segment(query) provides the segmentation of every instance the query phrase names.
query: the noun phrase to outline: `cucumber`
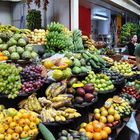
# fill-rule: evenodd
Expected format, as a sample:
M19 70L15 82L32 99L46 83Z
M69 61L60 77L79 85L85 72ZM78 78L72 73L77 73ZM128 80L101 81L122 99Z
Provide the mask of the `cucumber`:
M38 126L40 131L43 136L44 140L56 140L53 135L46 127L44 124L40 123Z
M92 67L96 69L99 69L100 67L96 65L96 63L92 60L89 61Z
M104 66L106 64L104 60L99 56L95 56L98 57L99 62L101 62Z
M87 55L95 61L98 62L99 61L97 56L95 56L95 55L88 52L85 52Z
M90 58L87 54L83 53L82 54L82 55L86 61L89 61Z

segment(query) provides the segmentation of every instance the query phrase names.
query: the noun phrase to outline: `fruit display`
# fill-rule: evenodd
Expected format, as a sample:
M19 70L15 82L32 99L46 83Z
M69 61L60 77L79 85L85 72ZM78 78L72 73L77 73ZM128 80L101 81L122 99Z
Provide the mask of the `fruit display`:
M9 109L4 109L1 113L4 117L5 118L1 119L0 126L0 138L2 139L9 140L16 139L14 140L21 139L22 139L35 136L39 133L38 130L37 126L40 122L40 120L37 115L33 112L26 110L22 109L18 111L13 108L7 108Z
M112 82L112 83L116 85L117 83L117 85L125 81L125 80L124 76L119 73L115 71L105 70L101 71L108 76L109 76Z
M40 103L35 95L35 93L31 95L26 99L25 99L20 102L19 103L19 108L28 110L38 112L40 112L42 109L41 103Z
M94 109L94 119L99 121L100 122L104 123L105 124L110 127L116 126L120 121L121 118L118 112L116 111L115 110L113 106L109 107L103 107L105 106L101 107L99 110L98 108Z
M113 98L109 98L105 103L105 107L106 105L108 107L113 106L115 110L116 110L121 117L124 117L130 115L132 111L132 108L128 102L122 98L118 96L114 96Z
M111 80L110 81L110 77L106 75L101 73L102 74L96 74L95 76L94 72L90 72L88 76L87 76L83 82L84 83L93 83L94 87L95 87L95 91L98 92L104 92L109 91L114 89L114 86Z
M57 140L67 140L72 139L77 140L81 139L79 140L88 140L90 139L86 136L84 132L79 132L75 130L62 130L60 133L59 131L58 138Z
M127 84L128 86L132 86L136 89L139 94L140 92L140 81L138 80L136 80L132 82L128 82Z
M126 93L133 96L135 99L140 99L140 95L139 94L135 88L136 87L130 86L125 86L124 88L123 86L122 93Z
M53 69L61 70L65 69L71 66L72 65L72 61L66 57L61 58L55 57L56 58L51 57L43 60L42 61L42 62L45 68L49 70L55 70Z
M72 86L73 87L67 88L67 94L71 94L74 95L74 101L73 99L74 105L80 104L78 105L83 105L83 106L87 104L95 101L97 94L95 92L93 84L86 84L82 86L82 84L77 82L75 84L75 81L72 85ZM79 88L78 86L79 84Z
M72 71L72 73L78 75L76 74L88 73L86 72L93 70L91 69L96 70L100 70L105 67L106 63L105 62L99 55L90 53L89 51L83 51L85 52L77 53L67 53L64 55L73 61L71 62L73 62L71 67Z
M22 85L21 82L20 72L22 71L22 68L18 67L20 68L16 68L16 66L14 65L4 63L0 63L0 76L1 74L0 79L0 90L1 94L4 94L8 96L8 98L12 98L13 99L18 96L19 93Z
M65 122L67 120L76 118L81 116L82 115L75 110L76 109L70 108L62 108L57 110L51 107L47 107L49 108L44 109L46 108L43 108L40 114L42 122L46 123L53 122Z
M26 36L27 35L16 33L11 32L11 35L7 36L9 35L6 36L2 33L1 32L0 38L1 42L0 40L0 51L2 51L4 55L8 57L8 59L13 60L20 60L20 59L24 60L28 60L36 58L38 55L33 50L33 48L31 44L28 44L28 40Z
M124 76L126 77L130 77L134 74L133 73L131 65L125 62L114 62L114 67L113 65L110 69L118 72Z
M80 125L79 132L85 132L85 135L91 140L100 140L107 139L108 137L111 133L111 128L107 126L106 126L102 123L96 120L92 121L94 122L86 123L84 122Z
M103 55L102 54L102 58L109 64L113 64L114 62L115 61L111 58L107 56Z
M95 41L90 38L87 38L89 37L84 35L82 36L83 42L83 44L85 48L98 54L98 51L95 46Z
M47 98L48 99L52 99L52 98L64 93L65 93L67 86L66 81L61 81L59 82L53 83L50 85L48 85L50 86L46 89L45 94Z
M119 62L125 62L133 66L136 65L136 61L131 59L127 59L129 60L122 60Z
M66 50L70 50L68 49L72 50L74 47L73 42L72 35L68 29L66 29L64 25L57 23L54 22L50 23L47 27L47 31L45 39L46 42L45 43L47 47L47 48L49 51L58 52L62 52Z
M45 43L45 35L46 33L44 29L34 29L33 33L32 31L31 34L30 33L27 37L29 38L29 42L30 44L39 45L44 45Z
M73 40L74 50L72 51L77 52L83 50L84 50L84 48L82 40L82 34L80 30L74 30L72 36L73 36Z
M125 100L131 105L133 106L134 104L135 106L136 100L133 96L129 94L124 93L119 96L121 97Z
M86 51L82 53L82 57L86 60L87 65L91 66L93 70L94 69L96 69L94 70L99 69L99 70L105 67L106 63L105 62L101 57L101 56L98 55L94 53L94 54L91 53L87 51Z
M26 92L25 93L33 92L33 91L38 89L44 84L45 80L45 79L42 75L42 70L43 72L42 66L36 65L32 65L28 66L25 66L27 67L23 68L22 72L20 74L22 81L22 88L21 93L24 92L22 93Z

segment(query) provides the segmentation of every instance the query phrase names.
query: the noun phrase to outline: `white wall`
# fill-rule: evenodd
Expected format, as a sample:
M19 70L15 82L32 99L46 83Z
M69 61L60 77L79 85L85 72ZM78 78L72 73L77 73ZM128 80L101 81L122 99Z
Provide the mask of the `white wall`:
M11 18L12 20L11 15L11 7L10 3L6 2L0 2L0 23L2 24L11 25L12 23Z
M69 0L51 0L49 3L48 8L47 6L47 11L44 11L43 8L43 3L39 9L38 8L33 2L31 5L31 9L37 9L41 11L42 17L42 26L44 27L52 21L56 21L61 23L65 25L65 26L69 28ZM23 13L24 15L25 19L28 11L28 8L26 4L25 3L25 7L23 8L24 5L21 3L18 4L14 5L13 8L13 23L16 27L20 27L20 20L22 15L23 17Z
M54 10L54 14L53 12L54 16L54 20L59 22L63 24L64 24L68 29L70 25L69 24L70 17L69 16L69 10L70 12L69 7L69 0L54 0L54 9L53 7Z

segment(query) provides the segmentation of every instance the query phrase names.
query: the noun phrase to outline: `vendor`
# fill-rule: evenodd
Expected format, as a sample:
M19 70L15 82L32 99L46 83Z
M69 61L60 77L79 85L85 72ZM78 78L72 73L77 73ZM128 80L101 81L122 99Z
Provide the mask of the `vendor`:
M138 70L140 70L140 44L137 44L135 50L134 55L135 53L136 58L136 62Z
M127 46L128 48L128 55L134 56L132 55L134 55L135 47L137 43L137 35L133 35L131 38L130 44L129 42Z

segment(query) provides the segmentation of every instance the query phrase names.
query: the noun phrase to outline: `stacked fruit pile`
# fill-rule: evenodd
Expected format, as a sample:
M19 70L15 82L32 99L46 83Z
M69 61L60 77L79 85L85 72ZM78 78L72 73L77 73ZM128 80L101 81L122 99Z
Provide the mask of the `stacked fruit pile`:
M140 99L140 95L139 94L135 88L136 87L130 86L126 86L122 89L122 93L126 93L133 96L135 99Z
M38 134L38 130L37 126L40 122L40 120L34 112L29 111L22 109L18 111L13 108L9 108L9 109L4 110L0 113L3 114L3 119L1 119L0 126L0 138L3 140L3 139L8 140L12 140L12 139L16 140L18 139L22 139L35 136Z
M85 84L79 82L76 78L72 78L67 82L69 87L67 89L67 93L73 95L74 95L74 104L78 104L85 105L88 103L90 103L94 101L96 97L96 96L93 84L87 84L83 85Z
M87 124L88 123L82 123L80 126L79 132L85 132L86 135L90 140L95 139L93 140L98 140L107 139L109 135L110 133L111 135L111 128L107 126L106 126L102 123L98 121L94 120L96 121L91 122Z
M32 45L28 44L28 40L26 36L27 35L16 33L11 32L11 35L7 36L6 36L2 33L1 32L0 41L0 51L2 51L4 55L8 57L8 59L15 60L24 59L22 60L27 60L32 59L36 57L37 57L37 55L33 50Z
M21 93L24 92L22 93L26 92L27 93L32 92L37 89L38 89L44 84L45 80L45 78L41 75L42 73L42 68L41 66L31 65L30 66L26 66L22 71L20 74L21 75L22 83L22 88Z
M67 140L72 139L77 140L81 139L79 140L89 140L89 138L85 136L85 133L76 131L74 130L63 130L57 135L59 136L58 140Z
M114 62L115 61L111 58L107 56L103 55L102 57L108 64L112 65Z
M133 73L131 65L125 62L116 62L115 61L114 66L113 65L110 69L118 72L126 77L129 77L133 75Z
M79 113L74 109L73 108L59 109L57 110L51 107L46 108L48 109L42 109L41 114L40 112L41 118L41 120L46 123L53 122L65 122L67 120L73 119L81 116L80 113Z
M85 48L91 51L93 51L98 54L98 51L95 46L95 41L89 38L87 37L89 36L82 36L83 42Z
M131 105L133 106L134 104L135 106L136 100L133 96L129 94L124 93L119 96L121 97L125 100Z
M31 44L40 45L44 45L45 43L45 35L46 33L44 29L36 29L32 32L30 32L32 33L28 35L30 45Z
M74 30L72 36L74 48L72 51L72 47L71 49L70 47L71 51L78 52L82 50L84 50L84 48L82 40L82 34L80 30Z
M57 23L53 22L47 26L46 41L45 39L46 43L46 47L47 46L49 51L60 52L71 49L71 47L74 48L73 41L71 36L72 36L70 32L64 27L64 25Z
M113 106L109 107L105 106L107 107L104 106L99 109L98 108L94 109L94 119L98 120L98 121L103 123L110 127L115 126L120 122L120 116L117 111L116 112Z
M114 96L113 98L109 98L105 103L105 106L109 107L113 106L114 108L122 118L123 117L130 115L132 111L132 108L128 102L122 98L118 96Z
M124 82L125 78L124 80L124 76L115 71L105 70L103 70L103 73L110 77L111 80L113 84L119 84L123 82Z
M4 63L0 63L0 76L1 74L0 81L0 91L3 95L4 94L8 95L8 98L12 98L13 99L18 96L20 90L22 85L21 82L21 78L19 74L21 72L22 68L16 68L15 65L12 65Z

